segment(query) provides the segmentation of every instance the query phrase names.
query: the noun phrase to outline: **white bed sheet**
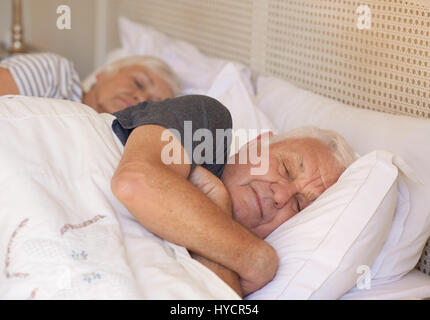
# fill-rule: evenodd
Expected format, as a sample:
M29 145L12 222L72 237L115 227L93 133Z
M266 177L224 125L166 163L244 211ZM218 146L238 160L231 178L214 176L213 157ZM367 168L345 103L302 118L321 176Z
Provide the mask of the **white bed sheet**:
M87 106L69 101L19 96L2 96L0 100L0 136L8 138L0 140L0 191L0 262L0 299L216 299L239 299L238 295L212 272L190 257L186 249L158 238L140 225L111 193L110 180L122 154L122 146L111 130L112 114L98 114Z
M391 300L402 299L425 298L430 297L430 277L416 269L415 269L400 279L391 283L371 286L370 290L354 288L348 292L348 293L341 297L341 300Z

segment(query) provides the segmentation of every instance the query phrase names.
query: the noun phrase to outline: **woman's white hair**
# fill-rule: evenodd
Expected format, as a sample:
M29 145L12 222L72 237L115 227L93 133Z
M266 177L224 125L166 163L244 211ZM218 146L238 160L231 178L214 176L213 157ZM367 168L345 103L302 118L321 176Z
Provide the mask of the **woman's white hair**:
M153 56L146 56L132 55L113 62L109 64L102 68L99 72L114 73L120 69L127 66L134 65L140 65L145 67L151 70L155 74L159 76L165 80L172 90L175 97L181 93L181 83L179 78L173 71L165 62L158 58Z
M334 156L338 161L340 165L344 167L345 169L357 159L355 152L341 135L334 131L323 129L317 127L311 126L306 126L293 129L286 133L274 135L270 138L269 143L271 144L283 141L287 139L298 138L313 138L318 140L322 142L329 147L332 152Z

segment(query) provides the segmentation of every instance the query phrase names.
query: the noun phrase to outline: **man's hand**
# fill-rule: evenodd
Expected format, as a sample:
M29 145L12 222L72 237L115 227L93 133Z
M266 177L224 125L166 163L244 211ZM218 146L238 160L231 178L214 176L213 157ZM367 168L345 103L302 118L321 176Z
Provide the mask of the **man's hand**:
M197 166L189 176L189 181L208 197L230 218L232 218L232 205L229 193L228 192L221 180L207 170L200 166ZM241 287L238 274L215 262L207 259L191 251L190 252L191 256L216 274L236 292L241 297L243 297L243 293Z
M189 176L189 181L201 191L214 202L217 206L221 208L226 215L231 218L232 216L232 204L230 196L227 190L221 180L207 170L200 166L197 166Z
M237 274L227 269L220 271L221 267L220 265L216 266L213 262L200 258L198 255L192 254L192 256L217 274L222 279L227 283L237 292L239 291L235 288L239 287L243 296L246 296L259 289L272 279L270 269L275 270L272 272L276 272L277 266L277 256L274 250L268 245L267 257L263 258L263 268L267 268L268 273L266 277L262 274L257 272L248 279L242 278L240 280L240 285L238 284L239 278ZM189 181L198 188L226 213L228 217L232 218L232 204L230 196L222 181L205 169L199 166L197 166L190 175Z

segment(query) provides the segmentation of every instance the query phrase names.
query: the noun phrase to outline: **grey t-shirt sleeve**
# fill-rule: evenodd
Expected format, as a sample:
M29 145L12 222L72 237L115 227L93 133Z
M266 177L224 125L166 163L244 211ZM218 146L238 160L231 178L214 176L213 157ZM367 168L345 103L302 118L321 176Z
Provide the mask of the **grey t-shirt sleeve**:
M149 124L154 124L162 126L171 131L181 142L188 155L191 160L190 174L196 165L201 165L215 175L220 178L227 160L230 148L231 139L232 119L229 111L225 106L215 99L201 95L188 95L157 102L143 102L135 106L129 107L113 114L116 118L112 124L112 129L124 146L133 129L139 126Z

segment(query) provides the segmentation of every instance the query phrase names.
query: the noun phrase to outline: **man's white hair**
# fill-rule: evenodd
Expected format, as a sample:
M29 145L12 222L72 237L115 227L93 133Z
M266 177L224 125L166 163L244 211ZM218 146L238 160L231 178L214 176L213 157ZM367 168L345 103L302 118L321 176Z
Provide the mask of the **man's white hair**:
M113 62L109 64L102 68L99 72L114 73L120 69L127 66L134 65L140 65L145 67L151 70L155 74L159 76L165 80L172 90L175 97L181 93L181 84L180 80L170 67L166 63L160 59L156 57L152 56L148 56L132 55Z
M293 129L285 133L275 135L270 138L269 143L271 144L283 141L287 139L298 138L313 138L318 140L322 142L329 147L332 152L334 156L338 161L340 165L344 167L345 169L357 159L355 152L341 135L334 131L323 129L317 127L311 126L306 126Z

